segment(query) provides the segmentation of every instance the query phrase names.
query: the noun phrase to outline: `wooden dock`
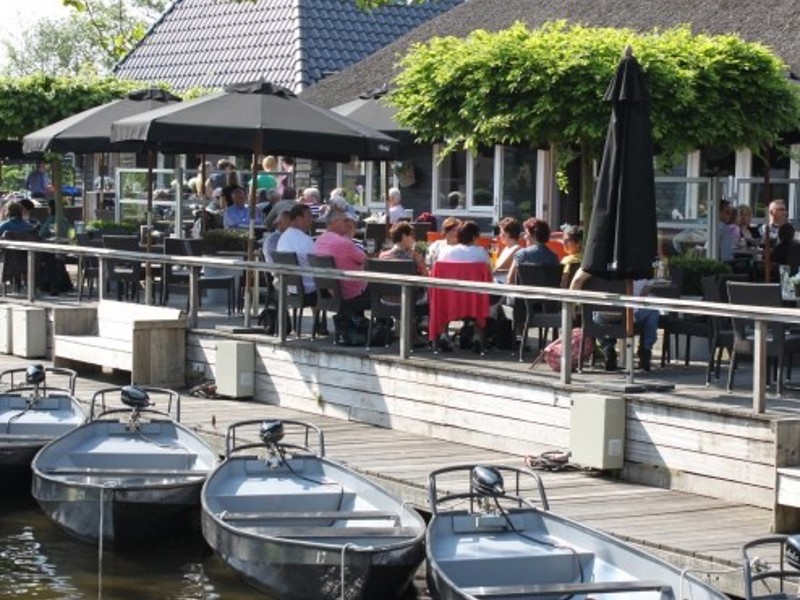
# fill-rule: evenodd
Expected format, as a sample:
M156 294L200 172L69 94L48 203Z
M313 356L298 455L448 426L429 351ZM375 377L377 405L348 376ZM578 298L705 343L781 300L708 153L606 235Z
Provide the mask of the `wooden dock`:
M706 576L708 581L727 593L741 597L740 548L746 541L769 533L772 516L770 510L677 491L628 483L586 471L541 472L553 511L628 540L685 568L727 571ZM390 488L421 509L425 510L427 498L425 487L428 473L437 468L458 463L523 464L523 455L495 451L407 432L297 410L250 400L204 399L183 395L181 421L206 435L220 450L227 425L238 420L257 418L290 418L310 421L321 427L325 433L328 456L344 462ZM102 373L79 378L76 395L87 403L95 391L102 388L127 383L127 376ZM0 354L0 369L24 366L34 361Z

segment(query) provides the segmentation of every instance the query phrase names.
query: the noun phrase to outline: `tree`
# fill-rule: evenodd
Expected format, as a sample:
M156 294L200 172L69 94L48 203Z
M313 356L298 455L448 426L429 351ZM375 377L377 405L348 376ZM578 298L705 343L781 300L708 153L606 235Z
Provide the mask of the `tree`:
M43 19L22 33L18 42L3 40L8 58L7 75L30 75L40 71L54 75L76 73L87 70L102 73L110 72L111 68L145 35L148 27L163 10L166 0L62 0L63 4L74 9L68 17L61 19Z
M401 60L401 70L389 99L398 109L398 120L412 130L419 139L429 142L447 140L446 151L496 144L551 144L561 154L581 153L584 174L590 174L590 160L600 155L611 108L601 100L625 46L630 43L650 82L653 140L667 157L705 146L748 147L759 153L764 145L775 143L780 133L800 128L800 97L786 76L786 65L764 46L730 35L721 36L695 35L686 27L641 35L629 29L592 28L556 22L532 31L520 23L496 34L477 30L465 38L441 37L414 46ZM588 184L581 194L585 216L591 205L591 188Z

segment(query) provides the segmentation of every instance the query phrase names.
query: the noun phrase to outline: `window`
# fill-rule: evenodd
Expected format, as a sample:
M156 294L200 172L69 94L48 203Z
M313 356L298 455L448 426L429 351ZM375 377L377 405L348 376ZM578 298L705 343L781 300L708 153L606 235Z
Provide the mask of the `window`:
M522 220L528 216L536 213L536 183L538 150L529 148L503 147L503 166L501 218L508 216Z
M433 207L438 212L492 212L495 198L495 148L485 148L476 153L464 151L453 152L443 157L439 154L441 147L434 147L434 192Z

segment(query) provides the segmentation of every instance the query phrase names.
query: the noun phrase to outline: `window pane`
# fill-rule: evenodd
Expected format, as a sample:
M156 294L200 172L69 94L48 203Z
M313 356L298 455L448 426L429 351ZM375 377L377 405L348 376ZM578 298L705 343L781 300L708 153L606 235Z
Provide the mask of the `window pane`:
M465 207L466 182L466 151L453 152L445 157L436 166L438 172L437 209L457 209Z
M473 194L471 206L476 207L492 207L494 203L494 147L483 149L473 156Z
M537 150L508 147L504 147L503 171L503 201L501 218L508 216L523 220L526 216L535 214L535 198L537 155Z
M351 161L353 162L341 164L341 177L338 185L344 190L346 199L356 204L361 204L359 189L363 192L366 182L364 177L366 169L366 163L357 160Z

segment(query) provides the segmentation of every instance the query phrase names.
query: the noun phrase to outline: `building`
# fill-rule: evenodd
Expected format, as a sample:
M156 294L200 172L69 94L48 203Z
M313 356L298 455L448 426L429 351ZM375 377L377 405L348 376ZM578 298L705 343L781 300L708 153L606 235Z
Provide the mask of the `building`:
M477 28L497 32L519 21L533 28L558 19L591 26L626 27L641 31L691 24L693 31L713 34L736 33L749 41L758 41L772 48L794 72L800 74L800 12L792 0L780 0L767 6L752 0L706 0L702 2L676 0L666 3L655 0L638 0L634 6L623 0L471 0L426 23L360 62L316 84L303 93L304 99L330 108L352 100L360 92L386 84L396 72L396 57L403 54L411 44L439 36L465 36ZM576 193L560 195L553 184L553 166L547 149L497 147L475 156L462 152L438 162L435 149L420 148L411 161L416 175L414 186L404 190L404 205L412 204L416 211L432 210L441 215L456 214L495 221L504 214L535 214L547 218L554 225L578 220ZM659 217L664 229L704 228L706 224L697 222L710 201L721 195L754 205L765 196L763 187L764 161L746 149L708 148L688 154L686 163L659 181ZM792 216L800 216L797 197L800 172L798 161L774 155L770 161L771 196L787 198ZM449 206L448 194L453 189L461 190L464 205L454 209ZM339 184L346 183L350 170L340 168ZM380 194L372 194L371 199L378 207ZM570 179L578 178L578 172L567 172Z

